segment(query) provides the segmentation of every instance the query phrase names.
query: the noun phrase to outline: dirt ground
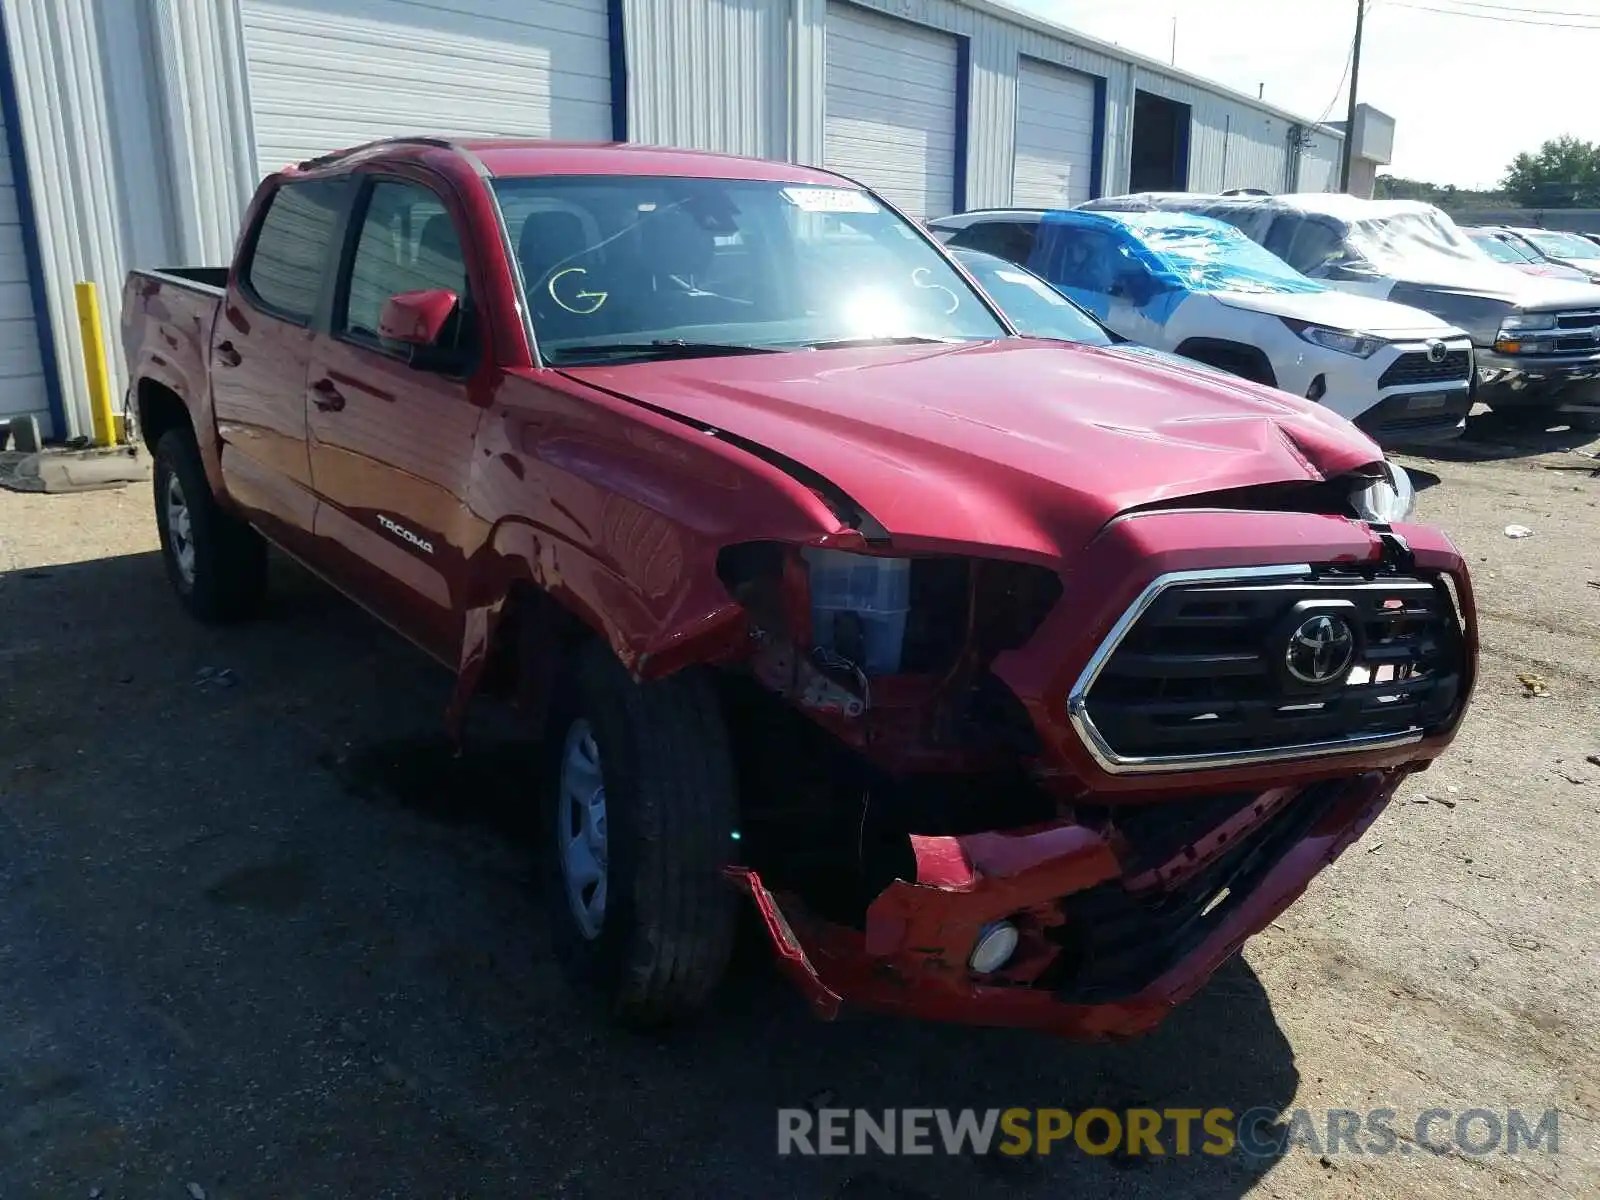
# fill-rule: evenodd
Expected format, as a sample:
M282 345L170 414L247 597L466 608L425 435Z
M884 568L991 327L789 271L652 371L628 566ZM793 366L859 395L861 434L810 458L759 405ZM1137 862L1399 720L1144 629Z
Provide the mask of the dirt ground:
M1600 573L1600 463L1573 451L1596 440L1568 433L1516 434L1483 417L1446 459L1403 458L1425 484L1420 516L1445 526L1475 568L1484 650L1475 706L1459 740L1297 904L1156 1034L1126 1046L1083 1047L1025 1034L856 1019L820 1024L760 962L742 964L708 1021L665 1041L622 1034L590 1016L556 977L530 867L526 748L481 731L465 760L452 761L437 732L449 680L384 629L290 565L277 564L270 612L251 626L214 632L187 622L167 591L146 488L64 497L0 493L0 1197L833 1197L872 1200L960 1197L1579 1197L1600 1195L1600 853ZM1397 1109L1400 1129L1425 1108L1559 1110L1560 1151L1477 1157L1402 1143L1394 1155L1106 1159L1059 1152L1046 1159L778 1159L775 1108L812 1103L846 1107L1089 1106ZM1542 676L1549 695L1530 699L1518 673ZM1501 532L1513 522L1536 531L1520 541Z

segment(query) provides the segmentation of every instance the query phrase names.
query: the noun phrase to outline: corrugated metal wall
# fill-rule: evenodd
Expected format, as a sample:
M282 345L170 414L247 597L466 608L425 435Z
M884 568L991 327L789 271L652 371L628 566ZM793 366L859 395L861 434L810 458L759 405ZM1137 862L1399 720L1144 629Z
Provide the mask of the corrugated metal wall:
M537 4L514 5L496 0L462 0L426 5L393 0L241 0L242 28L259 169L265 174L315 154L417 130L456 135L521 135L576 140L606 140L612 131L607 0L544 0Z
M165 161L149 141L158 105L148 89L147 47L134 6L94 0L5 0L4 8L28 170L38 204L38 240L67 426L51 433L66 438L90 431L90 418L72 284L80 279L95 282L101 290L103 326L119 405L122 374L117 339L121 281L131 257L166 253L169 205L157 164Z
M42 428L50 423L50 378L46 372L40 322L35 310L36 262L26 239L32 234L24 225L28 195L23 186L27 178L8 80L0 80L0 150L0 423L16 416L36 416ZM9 56L0 56L0 70L8 69ZM16 168L12 166L13 144L18 148Z
M786 82L790 75L790 5L776 0L625 0L625 31L629 81L628 128L631 141L783 159L789 157L791 117Z
M1263 107L1140 67L1134 81L1138 88L1190 106L1193 120L1190 134L1188 187L1195 191L1215 191L1246 187L1280 192L1290 185L1289 132L1294 122ZM1320 154L1331 143L1336 160L1339 138L1318 130L1311 135ZM1304 187L1306 176L1302 167L1302 190L1323 190L1322 186Z
M1128 133L1124 107L1113 99L1125 88L1131 69L1127 62L952 0L850 0L862 7L969 39L971 69L968 111L967 205L973 207L1004 205L1011 202L1018 60L1025 56L1108 79L1106 135L1108 177L1103 187L1115 187L1112 151ZM789 158L819 165L823 160L823 104L825 0L766 0L785 10L785 37L790 41L784 60L788 70L767 82L768 93L792 101ZM691 0L696 3L762 6L762 0ZM798 34L790 38L798 17Z
M1297 188L1301 192L1330 192L1339 190L1339 181L1342 153L1342 140L1332 134L1318 130L1310 130L1307 135L1308 145L1302 150Z
M194 3L190 0L155 0L152 35L158 67L173 197L174 251L178 262L220 264L229 261L241 216L258 182L240 15L237 0Z

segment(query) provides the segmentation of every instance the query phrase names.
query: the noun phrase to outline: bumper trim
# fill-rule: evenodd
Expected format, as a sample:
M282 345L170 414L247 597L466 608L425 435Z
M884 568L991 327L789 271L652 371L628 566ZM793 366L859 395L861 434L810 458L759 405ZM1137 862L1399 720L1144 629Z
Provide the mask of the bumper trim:
M784 897L790 919L773 922L761 900L772 900L749 868L729 868L726 874L757 900L783 969L805 990L818 1016L831 1017L843 1007L962 1024L1028 1028L1085 1040L1132 1037L1147 1032L1202 987L1223 962L1292 903L1315 876L1369 828L1411 768L1363 772L1329 785L1338 789L1291 838L1283 839L1233 899L1217 908L1208 929L1165 960L1133 991L1091 999L1073 998L1046 975L1055 960L1040 952L1046 928L1071 926L1060 902L1122 876L1123 866L1105 834L1065 819L1027 830L919 839L917 882L895 881L871 904L864 928L831 924ZM972 942L993 914L1030 917L1034 956L1001 981L975 976L965 962ZM1226 842L1216 829L1189 844L1204 860L1219 861L1236 834L1247 838L1271 827L1255 823L1242 831L1229 827ZM1281 821L1298 800L1313 800L1295 787L1262 793L1264 822ZM1163 893L1184 881L1176 877L1157 887Z
M1088 695L1104 667L1136 623L1164 591L1178 585L1199 582L1232 582L1309 576L1310 564L1288 564L1269 566L1172 571L1153 579L1120 617L1092 655L1067 696L1067 713L1070 723L1099 766L1109 774L1164 773L1243 766L1397 748L1420 742L1426 734L1421 728L1392 733L1356 735L1336 740L1257 749L1154 757L1120 755L1110 746L1088 712Z

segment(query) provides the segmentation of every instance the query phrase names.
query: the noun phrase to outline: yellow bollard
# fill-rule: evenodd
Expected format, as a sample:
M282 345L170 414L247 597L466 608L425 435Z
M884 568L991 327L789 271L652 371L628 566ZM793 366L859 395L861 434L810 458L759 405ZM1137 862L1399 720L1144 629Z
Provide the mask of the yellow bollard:
M76 302L94 430L94 442L101 447L116 444L117 437L111 404L110 385L96 286L93 282L77 282L75 286Z

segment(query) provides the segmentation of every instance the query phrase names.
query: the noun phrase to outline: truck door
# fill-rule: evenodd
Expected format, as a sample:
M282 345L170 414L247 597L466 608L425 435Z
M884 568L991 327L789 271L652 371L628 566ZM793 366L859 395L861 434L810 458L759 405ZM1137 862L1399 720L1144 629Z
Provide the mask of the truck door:
M339 585L406 634L452 665L459 647L466 550L474 521L464 502L481 408L474 400L471 377L485 359L481 322L476 319L460 217L440 193L418 179L366 175L356 199L332 299L328 336L316 340L307 385L312 477L320 502L316 518L319 561ZM386 301L399 293L434 289L453 292L459 303L446 337L458 354L414 366L408 348L379 339L379 318Z
M307 446L305 385L313 337L313 326L350 180L343 177L285 183L263 200L264 210L248 235L212 333L209 368L223 467L230 495L251 512L263 529L290 548L303 553L310 537L315 506Z

